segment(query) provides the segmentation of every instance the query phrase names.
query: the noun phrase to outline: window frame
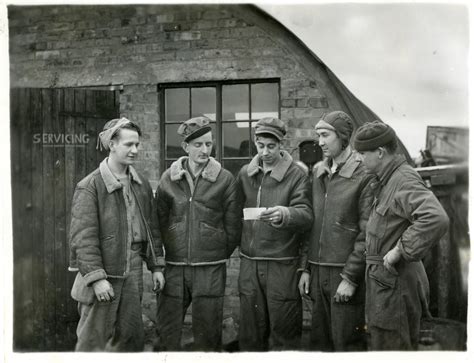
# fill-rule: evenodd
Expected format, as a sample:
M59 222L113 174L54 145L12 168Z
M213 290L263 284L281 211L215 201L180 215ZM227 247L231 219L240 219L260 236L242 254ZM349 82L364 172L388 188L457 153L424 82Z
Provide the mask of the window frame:
M166 89L181 88L196 88L215 87L216 93L216 109L215 132L214 136L215 142L215 158L221 163L226 160L251 160L251 155L248 157L224 157L223 153L222 134L223 130L222 111L222 90L223 86L230 85L243 84L248 85L249 89L248 95L249 115L249 119L245 121L251 123L259 120L257 119L252 119L252 89L251 85L256 84L270 83L277 84L278 88L278 118L281 118L281 78L259 78L257 79L221 80L190 82L161 83L157 85L159 107L160 125L160 162L163 167L163 173L167 166L167 161L176 160L172 158L166 158L166 104L165 93ZM192 111L192 97L190 92L190 114ZM250 134L250 143L252 141Z

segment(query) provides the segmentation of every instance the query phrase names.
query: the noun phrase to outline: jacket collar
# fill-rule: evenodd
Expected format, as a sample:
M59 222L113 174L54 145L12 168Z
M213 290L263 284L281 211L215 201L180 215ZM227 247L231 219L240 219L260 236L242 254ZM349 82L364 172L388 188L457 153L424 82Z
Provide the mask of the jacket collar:
M291 165L293 160L290 154L287 151L283 150L281 152L282 157L276 166L271 170L270 176L279 182L281 182L284 176ZM248 166L247 171L249 178L255 175L262 169L260 165L260 158L258 153L251 161Z
M212 157L209 157L209 160L207 164L204 168L201 173L201 177L211 182L215 182L222 168L220 163ZM189 159L187 156L183 156L171 164L170 169L170 176L172 181L176 181L181 180L187 171L185 167L185 162Z
M379 180L382 185L385 185L394 171L398 169L402 164L406 162L406 158L402 156L398 155L396 155L393 160L386 165L381 171L380 174L377 174Z
M339 171L339 176L346 178L351 178L356 169L360 165L360 161L356 160L356 154L353 150L348 158ZM329 158L325 158L320 163L316 164L315 169L316 174L315 174L318 178L325 174L330 174Z
M100 174L105 184L108 193L111 193L118 189L122 189L122 184L118 181L110 169L107 163L108 157L100 163L99 168ZM135 170L132 166L127 166L131 177L131 180L139 184L143 184L140 178Z

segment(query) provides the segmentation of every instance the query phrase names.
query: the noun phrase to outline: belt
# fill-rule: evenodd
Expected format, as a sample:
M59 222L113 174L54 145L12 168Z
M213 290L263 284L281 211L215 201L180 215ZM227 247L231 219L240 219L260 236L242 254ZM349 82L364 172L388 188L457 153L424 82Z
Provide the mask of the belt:
M366 255L366 264L369 265L383 265L383 258L382 256L374 255Z
M142 241L140 242L132 242L131 246L131 250L136 251L142 249L144 244L146 243L146 241Z

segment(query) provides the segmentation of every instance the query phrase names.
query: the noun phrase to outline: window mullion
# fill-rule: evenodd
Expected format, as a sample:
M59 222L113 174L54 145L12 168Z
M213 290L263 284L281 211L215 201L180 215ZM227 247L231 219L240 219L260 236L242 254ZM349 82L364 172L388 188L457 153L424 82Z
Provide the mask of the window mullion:
M251 103L252 97L252 93L251 95L252 89L250 81L248 85L249 89L249 93L248 91L249 99L249 119L248 123L249 125L248 129L249 135L249 157L252 157L251 152L251 143L253 142L252 137L252 101Z
M216 157L218 161L222 163L223 155L223 148L224 146L222 142L222 84L218 84L216 87Z

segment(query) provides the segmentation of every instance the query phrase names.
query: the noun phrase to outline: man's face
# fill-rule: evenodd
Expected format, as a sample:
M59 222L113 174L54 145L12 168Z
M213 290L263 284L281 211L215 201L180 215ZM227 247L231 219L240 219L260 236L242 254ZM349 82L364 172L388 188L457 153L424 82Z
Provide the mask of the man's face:
M257 149L258 154L262 161L266 166L272 166L276 164L281 159L280 150L281 146L280 142L276 141L275 139L266 137L256 136L255 140L255 144Z
M357 155L356 160L357 160L361 161L361 165L363 166L365 172L369 174L376 174L380 166L381 162L381 152L380 148L372 151L361 151L357 153Z
M319 145L323 152L324 156L330 158L334 158L338 156L342 151L342 141L337 135L335 131L326 129L319 129L316 131L319 137Z
M205 134L188 142L183 142L182 146L185 151L188 155L191 161L197 164L204 164L208 162L213 147L212 132L209 132Z
M112 139L110 145L110 152L109 156L116 162L126 166L131 165L135 163L138 152L139 140L139 136L137 131L129 129L120 129L117 136Z

